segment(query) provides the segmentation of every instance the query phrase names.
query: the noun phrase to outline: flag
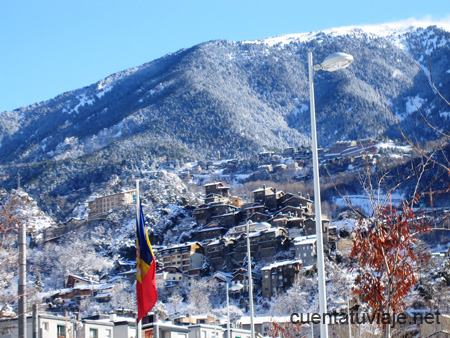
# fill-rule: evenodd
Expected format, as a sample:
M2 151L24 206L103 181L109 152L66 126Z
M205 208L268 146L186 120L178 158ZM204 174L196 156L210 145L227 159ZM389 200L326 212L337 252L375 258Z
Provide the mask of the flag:
M156 264L151 245L145 225L145 221L141 205L139 205L139 220L137 220L137 237L136 241L137 257L136 291L138 307L138 322L152 309L157 300L156 277Z

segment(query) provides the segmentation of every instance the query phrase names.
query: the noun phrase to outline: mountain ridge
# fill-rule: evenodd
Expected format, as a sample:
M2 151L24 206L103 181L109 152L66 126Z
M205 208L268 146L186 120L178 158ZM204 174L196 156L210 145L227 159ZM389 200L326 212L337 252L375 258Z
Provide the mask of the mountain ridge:
M0 176L22 174L23 183L42 193L63 194L65 190L76 190L108 179L108 175L151 168L161 161L179 161L216 158L219 151L222 157L245 157L266 150L277 150L309 144L310 131L307 53L311 50L318 63L332 52L341 51L352 54L356 60L349 68L335 73L315 72L316 109L319 145L327 147L335 141L375 137L398 137L398 123L407 135L418 135L420 141L434 140L437 134L419 123L422 114L444 131L448 130L450 109L429 86L430 75L445 98L449 96L450 80L449 31L434 26L397 33L403 47L383 37L368 35L360 30L354 35L318 32L309 40L270 45L259 42L233 42L221 40L210 41L172 53L150 62L111 75L91 85L61 94L47 101L0 114ZM13 179L4 181L6 187L14 187Z

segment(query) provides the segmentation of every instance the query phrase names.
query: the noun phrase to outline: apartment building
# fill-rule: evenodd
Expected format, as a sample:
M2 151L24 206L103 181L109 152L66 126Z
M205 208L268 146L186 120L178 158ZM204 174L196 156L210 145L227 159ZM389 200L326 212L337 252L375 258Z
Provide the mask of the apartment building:
M157 255L163 263L164 267L176 267L184 273L188 273L192 270L197 270L201 268L203 264L205 251L202 245L197 242L191 242L183 244L173 246L163 249L159 250Z
M132 204L134 201L134 197L136 194L136 190L131 190L97 198L92 201L88 201L88 220L101 219L105 217L110 209L118 208Z

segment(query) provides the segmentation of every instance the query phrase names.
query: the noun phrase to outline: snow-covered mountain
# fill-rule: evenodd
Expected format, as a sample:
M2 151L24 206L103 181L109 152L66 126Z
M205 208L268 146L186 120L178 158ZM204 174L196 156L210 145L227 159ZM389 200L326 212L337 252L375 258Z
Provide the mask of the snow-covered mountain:
M21 173L26 188L63 195L68 191L77 191L97 182L105 181L113 174L149 168L162 159L180 160L212 158L220 151L223 157L242 156L259 151L308 144L310 134L307 53L311 50L317 63L331 53L339 51L353 54L355 61L349 68L335 73L317 72L315 76L317 121L320 145L326 146L338 140L385 136L398 136L397 120L406 133L422 140L435 139L437 134L420 122L419 111L443 131L448 131L450 108L429 85L430 78L444 97L449 97L450 79L449 27L443 24L406 23L375 26L351 27L244 42L210 41L110 76L90 86L62 94L50 100L0 114L0 173L7 188L15 185L10 175Z

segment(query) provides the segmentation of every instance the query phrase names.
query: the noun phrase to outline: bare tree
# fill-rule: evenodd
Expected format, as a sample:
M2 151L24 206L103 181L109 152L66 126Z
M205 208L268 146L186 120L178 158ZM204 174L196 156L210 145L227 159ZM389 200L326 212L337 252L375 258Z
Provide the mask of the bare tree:
M429 168L430 160L423 157L416 161L407 169L403 168L401 175L397 175L397 180L392 179L392 172L388 171L374 172L368 164L360 177L360 181L368 202L368 208L358 208L353 205L351 199L346 196L341 196L360 218L353 231L353 245L350 257L358 263L350 269L356 273L354 292L362 301L368 305L372 313L377 319L377 323L383 325L385 329L385 337L391 337L390 324L394 314L403 310L405 298L417 283L418 264L423 259L417 256L413 250L414 245L418 240L418 235L429 230L422 213L414 210L412 206L417 206L419 197L418 191L421 180L424 174ZM401 194L397 194L402 200L398 203L391 201L399 188L407 183L411 189L410 200L406 199Z

